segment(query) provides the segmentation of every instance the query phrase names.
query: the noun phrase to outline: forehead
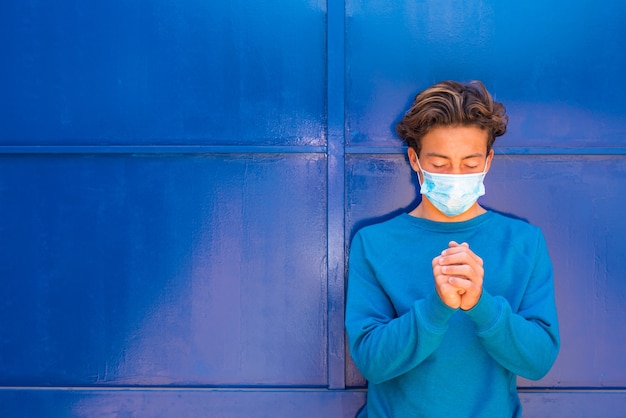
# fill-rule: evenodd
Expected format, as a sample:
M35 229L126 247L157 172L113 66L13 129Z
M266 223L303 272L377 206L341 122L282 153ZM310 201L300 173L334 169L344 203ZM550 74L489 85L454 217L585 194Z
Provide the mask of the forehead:
M437 126L428 131L422 138L421 145L421 156L437 155L452 158L462 158L472 155L480 155L486 157L487 153L488 132L476 126Z

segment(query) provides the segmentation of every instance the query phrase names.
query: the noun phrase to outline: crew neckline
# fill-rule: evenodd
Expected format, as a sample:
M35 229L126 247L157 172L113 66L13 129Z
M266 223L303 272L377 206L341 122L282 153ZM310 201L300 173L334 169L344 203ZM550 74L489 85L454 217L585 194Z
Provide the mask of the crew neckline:
M413 225L420 228L429 230L446 232L451 231L460 231L474 228L490 220L495 216L495 212L488 210L486 212L468 220L463 221L447 222L435 221L413 216L406 212L401 215L401 217Z

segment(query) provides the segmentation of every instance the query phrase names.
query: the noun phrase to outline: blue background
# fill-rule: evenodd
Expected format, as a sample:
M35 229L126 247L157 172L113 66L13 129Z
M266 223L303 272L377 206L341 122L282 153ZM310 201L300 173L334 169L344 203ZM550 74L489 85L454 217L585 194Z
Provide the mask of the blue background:
M623 275L626 195L626 24L626 3L619 0L533 1L410 2L289 0L266 3L247 1L29 1L7 0L0 5L0 263L0 417L79 416L352 417L365 400L365 382L347 355L343 327L345 269L350 239L360 226L386 219L419 203L415 181L393 128L418 91L441 79L482 80L509 112L509 132L496 142L496 158L486 182L485 206L525 218L543 229L555 267L557 300L562 331L562 350L552 371L541 381L518 380L526 416L619 417L626 408L626 282Z

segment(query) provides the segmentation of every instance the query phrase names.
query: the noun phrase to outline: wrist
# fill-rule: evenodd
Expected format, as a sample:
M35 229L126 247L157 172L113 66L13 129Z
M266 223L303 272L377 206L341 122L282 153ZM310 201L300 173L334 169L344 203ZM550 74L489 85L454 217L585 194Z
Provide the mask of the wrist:
M463 311L469 311L473 309L480 301L482 297L482 289L481 289L478 295L479 296L469 298L471 296L466 293L462 298L460 308Z

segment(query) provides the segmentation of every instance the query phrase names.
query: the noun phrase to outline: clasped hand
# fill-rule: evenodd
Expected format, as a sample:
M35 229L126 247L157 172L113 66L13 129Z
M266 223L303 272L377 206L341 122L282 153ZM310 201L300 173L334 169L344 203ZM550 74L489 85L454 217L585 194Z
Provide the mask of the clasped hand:
M433 259L432 264L436 290L439 296L444 303L450 307L456 309L468 310L474 307L480 298L482 291L484 273L483 266L483 260L474 253L466 242L459 244L455 241L451 241L448 248L443 250L441 254Z

